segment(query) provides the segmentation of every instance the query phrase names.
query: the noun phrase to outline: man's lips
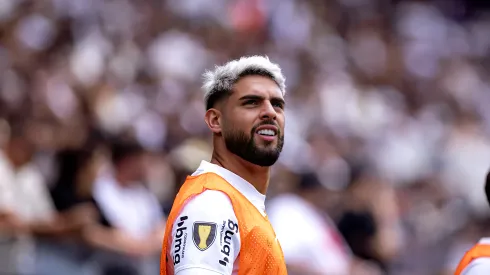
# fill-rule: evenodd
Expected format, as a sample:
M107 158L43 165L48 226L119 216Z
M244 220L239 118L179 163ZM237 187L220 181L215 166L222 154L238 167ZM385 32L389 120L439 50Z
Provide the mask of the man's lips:
M257 128L255 133L264 140L269 141L274 141L276 138L278 134L278 129L276 126L272 125L264 125L257 127Z

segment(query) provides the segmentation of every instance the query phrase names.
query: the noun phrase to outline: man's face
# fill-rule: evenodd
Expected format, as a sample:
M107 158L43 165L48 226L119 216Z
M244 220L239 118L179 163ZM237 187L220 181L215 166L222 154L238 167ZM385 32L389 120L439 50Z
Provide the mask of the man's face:
M18 138L13 138L10 142L10 149L12 153L11 156L11 160L15 166L22 166L30 162L34 154L34 146L28 139L20 137L16 137Z
M268 77L260 76L245 76L238 81L234 86L233 92L227 100L223 108L222 125L222 133L227 149L231 152L245 160L254 164L265 167L273 165L279 157L284 143L284 127L285 123L284 108L284 99L281 91L276 83Z
M145 180L146 162L146 153L139 153L133 155L127 156L121 163L119 169L125 172L126 178L134 182L140 182Z

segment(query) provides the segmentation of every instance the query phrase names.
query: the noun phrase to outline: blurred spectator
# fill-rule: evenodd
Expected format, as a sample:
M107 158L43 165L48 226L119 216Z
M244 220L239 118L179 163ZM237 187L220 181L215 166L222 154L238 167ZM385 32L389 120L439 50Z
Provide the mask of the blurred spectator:
M155 196L145 185L145 161L146 153L143 148L134 143L126 142L116 142L111 147L112 157L111 166L108 171L104 171L94 183L93 196L102 217L101 224L92 226L87 229L85 235L90 244L105 251L95 256L103 274L114 274L115 270L123 270L128 274L154 274L158 269L157 257L161 248L165 227L165 219L163 215L161 206Z
M71 218L74 223L79 225L73 231L62 238L43 238L38 240L37 247L37 262L36 269L38 274L85 274L89 275L94 274L92 269L90 260L93 254L89 247L85 245L81 237L81 234L85 227L95 224L97 220L96 209L92 202L91 187L101 167L101 152L95 147L91 145L85 148L76 150L72 149L66 149L59 152L56 156L56 161L58 166L59 174L51 191L53 202L57 210L63 213L71 213Z
M31 161L36 149L32 141L29 122L25 120L12 121L10 132L10 138L0 155L0 174L2 179L0 183L0 195L1 215L0 223L2 241L0 245L1 255L1 272L24 273L30 273L36 270L42 273L46 270L41 269L39 257L44 255L35 252L35 238L52 237L60 237L73 231L90 220L90 215L83 209L77 209L59 214L54 207L46 184L41 173Z
M351 182L343 199L344 214L340 218L338 223L339 229L355 255L361 259L371 261L380 267L386 272L390 271L388 265L400 254L404 236L399 211L398 201L393 189L386 181L372 173L367 173L362 169L354 170Z
M59 151L55 157L57 164L58 176L53 187L51 189L51 193L55 207L60 211L66 210L78 205L92 201L92 185L104 166L104 156L101 146L89 145L78 149L67 149Z
M269 219L274 227L284 253L289 273L294 274L350 274L351 252L336 227L335 223L322 211L326 201L330 202L332 197L322 184L314 173L306 173L298 176L296 192L283 194L271 199L267 206Z

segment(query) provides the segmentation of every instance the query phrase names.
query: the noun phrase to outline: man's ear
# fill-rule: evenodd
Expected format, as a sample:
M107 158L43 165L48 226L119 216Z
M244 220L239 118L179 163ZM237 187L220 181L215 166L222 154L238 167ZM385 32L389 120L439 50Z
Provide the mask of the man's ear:
M221 122L221 118L222 114L221 113L218 109L212 108L208 110L207 110L205 114L205 121L208 126L209 129L215 134L221 134L222 127Z

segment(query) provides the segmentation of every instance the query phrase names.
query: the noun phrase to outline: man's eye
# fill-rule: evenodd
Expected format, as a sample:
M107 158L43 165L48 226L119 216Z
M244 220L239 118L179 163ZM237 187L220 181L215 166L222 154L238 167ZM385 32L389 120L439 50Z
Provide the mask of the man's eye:
M256 105L259 103L255 100L248 100L244 102L244 105Z
M279 103L274 103L273 106L275 107L279 107L277 108L283 109L284 108L284 104L277 102Z

